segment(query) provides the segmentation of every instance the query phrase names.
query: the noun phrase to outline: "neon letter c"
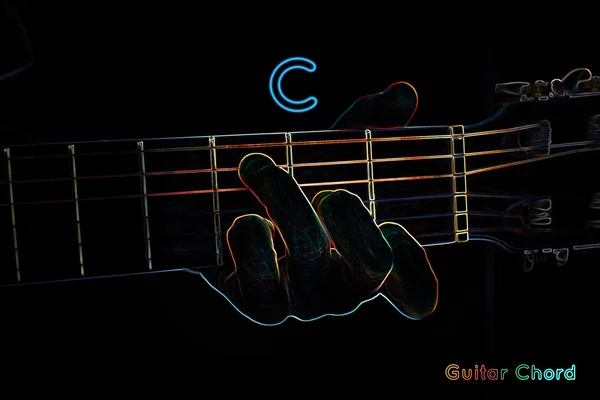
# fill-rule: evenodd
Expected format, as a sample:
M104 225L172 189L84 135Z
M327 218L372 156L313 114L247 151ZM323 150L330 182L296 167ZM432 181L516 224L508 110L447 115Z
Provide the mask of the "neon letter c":
M281 84L284 75L293 70L302 70L311 73L316 70L316 64L312 61L306 58L300 57L293 57L283 61L275 67L270 77L269 86L271 96L277 105L288 112L299 113L303 113L312 110L319 103L316 97L312 96L302 100L293 100L284 95ZM305 107L297 108L291 106L302 106L306 105Z
M525 375L521 375L520 371L522 370L520 369L529 369L529 366L526 364L521 364L516 368L515 373L518 379L521 380L528 380L529 378L529 377Z

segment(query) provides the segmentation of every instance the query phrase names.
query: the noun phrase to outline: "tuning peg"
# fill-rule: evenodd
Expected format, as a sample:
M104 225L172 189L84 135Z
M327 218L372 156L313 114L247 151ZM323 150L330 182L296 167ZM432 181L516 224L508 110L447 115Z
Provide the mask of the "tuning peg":
M593 76L590 70L586 68L577 68L572 70L563 77L561 81L563 82L564 89L567 94L571 94L572 92L577 90L577 87L580 82L587 81L591 80Z
M561 97L565 95L565 87L563 81L560 79L553 79L550 83L550 87L552 94L557 97Z
M557 96L550 83L542 80L537 80L533 83L527 82L512 82L497 84L495 89L496 94L513 101L521 101L521 102L538 100L541 101L548 100L549 98ZM561 93L560 88L560 83L554 82L554 87L557 93Z
M495 92L497 100L500 104L521 101L522 93L522 89L530 85L530 82L509 82L505 83L495 84Z
M591 78L586 80L582 80L578 82L575 89L571 94L573 96L583 96L600 95L600 77L596 76L592 76Z
M495 93L503 98L503 100L525 102L538 100L543 101L553 98L566 96L573 97L593 96L600 95L600 76L593 76L590 70L586 68L577 68L572 70L561 79L554 79L549 82L538 80L532 83L526 82L512 82L497 84L495 87Z
M496 84L495 89L495 93L501 95L506 95L520 97L522 93L522 89L530 85L530 82L510 82L504 83Z

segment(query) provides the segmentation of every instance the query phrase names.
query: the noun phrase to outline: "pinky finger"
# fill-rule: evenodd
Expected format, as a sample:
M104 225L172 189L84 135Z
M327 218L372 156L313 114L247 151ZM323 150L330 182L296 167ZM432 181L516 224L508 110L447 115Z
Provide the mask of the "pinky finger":
M392 249L394 256L394 268L385 280L384 287L387 296L402 313L412 319L421 319L432 313L437 306L438 296L438 280L430 264L425 250L401 225L391 222L386 222L378 225Z

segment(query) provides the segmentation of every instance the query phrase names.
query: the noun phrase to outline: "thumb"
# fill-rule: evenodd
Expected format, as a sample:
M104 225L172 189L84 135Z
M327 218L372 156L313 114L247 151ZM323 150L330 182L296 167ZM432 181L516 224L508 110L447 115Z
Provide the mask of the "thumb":
M398 82L391 85L382 92L364 96L355 101L338 119L330 129L352 129L385 128L402 127L408 125L416 111L418 104L418 96L415 88L407 82Z

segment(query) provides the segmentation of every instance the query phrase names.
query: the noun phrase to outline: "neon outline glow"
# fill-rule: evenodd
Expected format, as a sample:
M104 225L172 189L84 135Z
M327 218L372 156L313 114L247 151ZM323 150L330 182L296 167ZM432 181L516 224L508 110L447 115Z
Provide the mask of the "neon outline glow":
M240 314L255 324L267 327L279 326L286 322L289 319L295 319L301 322L312 322L327 317L340 317L350 315L357 311L362 305L381 297L387 301L398 313L411 320L421 320L426 316L419 318L411 317L399 309L392 300L387 297L384 293L378 292L372 296L360 302L356 307L349 311L344 313L325 313L316 317L308 319L304 319L292 314L285 316L281 321L273 323L262 323L252 318L240 310L225 294L209 281L202 272L189 269L185 271L196 275L200 275L205 282L220 295ZM436 303L430 314L437 308L439 293L439 286L436 285ZM405 232L417 243L419 243L409 232ZM390 272L394 269L394 264L390 268ZM434 278L438 281L437 277L434 272ZM384 279L381 285L383 286L385 279Z
M282 321L274 323L263 323L255 320L243 312L223 293L217 288L205 277L203 273L197 271L187 270L189 273L200 275L207 284L219 294L226 299L229 304L240 314L252 322L259 325L267 327L277 326L284 323L289 319L295 319L301 322L312 322L328 316L333 317L338 317L350 315L357 311L362 305L371 301L379 297L383 297L398 312L405 317L411 320L419 320L420 318L411 317L402 312L392 301L381 292L376 293L375 295L360 302L355 308L348 312L336 314L332 313L328 313L309 319L304 319L292 314L285 316Z
M570 368L547 368L543 370L532 364L520 364L514 370L515 377L520 381L532 380L533 381L541 381L564 380L571 381L576 380L576 367L573 363ZM505 374L510 370L506 368L491 368L487 367L483 364L474 366L474 368L461 368L456 364L449 364L445 370L445 375L448 380L454 381L461 380L465 381L472 380L492 381L501 380L505 380ZM520 370L531 370L526 375Z
M313 109L317 106L318 102L317 98L312 96L302 100L293 100L288 98L283 92L281 85L283 77L289 72L293 70L302 70L311 73L315 72L316 68L316 65L313 61L303 57L292 57L283 61L275 67L270 77L269 84L269 88L271 96L277 105L286 111L294 113L302 113L307 112ZM293 105L300 106L308 104L305 108L293 108L284 104L283 102ZM308 66L295 64L288 66L286 65L298 62L308 64ZM278 74L276 89L275 86L275 78ZM285 67L286 67L280 74L279 71ZM279 97L284 101L282 102L277 98Z

